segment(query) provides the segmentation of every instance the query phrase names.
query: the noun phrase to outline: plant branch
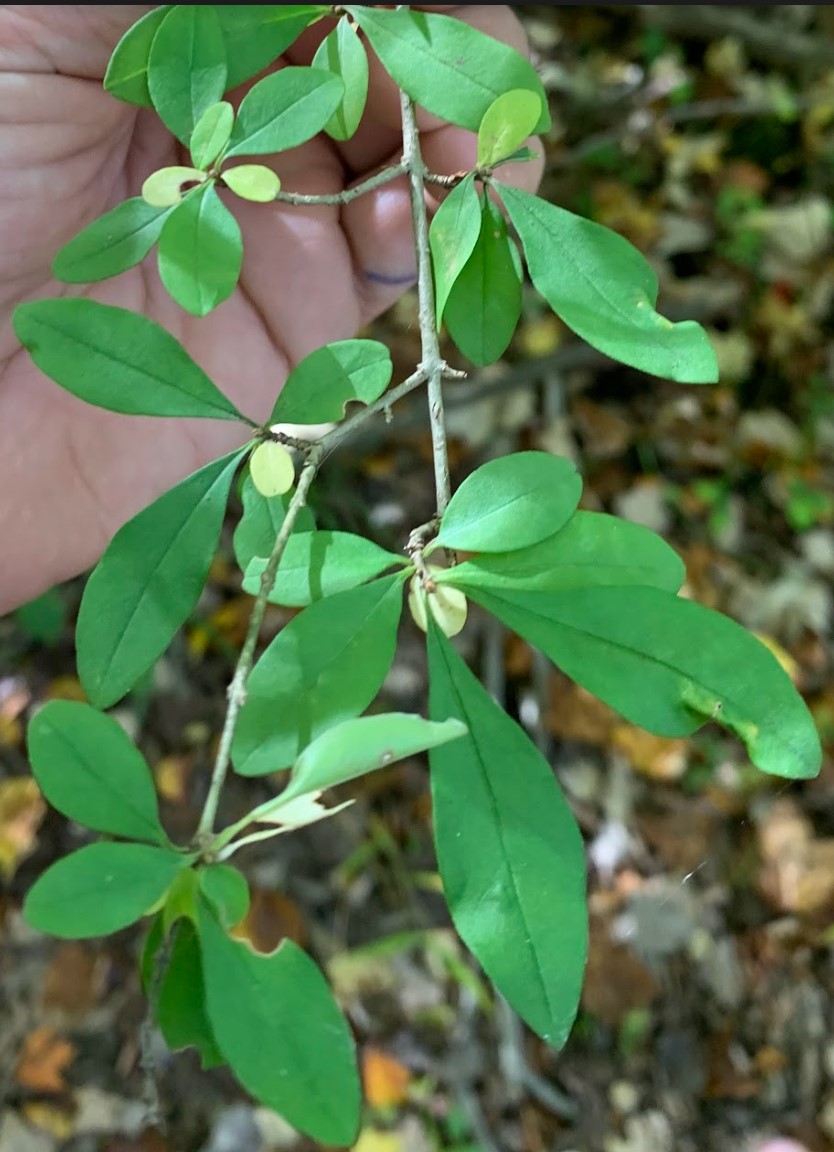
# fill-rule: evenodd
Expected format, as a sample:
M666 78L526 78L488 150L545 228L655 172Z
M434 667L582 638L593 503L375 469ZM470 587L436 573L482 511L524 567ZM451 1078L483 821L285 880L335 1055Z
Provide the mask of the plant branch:
M406 174L407 170L404 162L385 169L352 188L339 193L327 194L307 194L279 191L273 201L298 206L311 206L344 205Z
M322 457L323 445L323 441L311 446L296 489L277 537L266 567L262 573L259 590L249 623L246 636L228 692L228 705L208 793L198 828L198 839L204 840L212 834L222 789L229 767L232 742L239 714L246 698L246 685L254 660L255 651L269 596L274 584L278 568L298 516L304 506Z
M437 514L442 517L451 497L451 489L442 388L445 363L440 353L436 323L434 290L430 255L428 214L425 199L425 178L427 171L420 148L419 135L413 103L405 92L401 92L401 104L403 135L403 159L408 171L414 235L418 269L418 309L422 351L421 365L427 380L434 464Z

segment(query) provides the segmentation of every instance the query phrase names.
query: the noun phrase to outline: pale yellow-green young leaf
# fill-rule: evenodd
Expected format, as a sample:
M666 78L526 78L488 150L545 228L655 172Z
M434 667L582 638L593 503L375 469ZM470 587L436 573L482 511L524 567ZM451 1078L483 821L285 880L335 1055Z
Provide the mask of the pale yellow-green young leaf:
M182 199L182 186L188 182L204 182L207 175L195 168L183 166L172 166L158 170L146 179L142 187L141 194L144 201L153 207L160 208L172 207Z
M285 832L316 822L334 815L355 802L352 798L330 809L320 802L321 790L300 795L283 803L280 795L271 807L258 815L258 822L280 824Z
M251 201L265 203L274 200L281 187L281 182L276 173L266 166L257 164L245 164L223 171L223 179L230 189L242 198Z
M477 149L477 162L479 169L492 167L516 151L534 131L541 117L542 103L539 95L529 90L515 89L502 94L488 108L479 127Z
M458 589L447 585L437 586L435 591L427 592L423 586L419 575L415 575L410 584L408 600L410 611L419 628L424 632L428 632L427 610L431 612L434 619L445 635L451 638L458 634L464 627L467 617L467 597ZM441 571L430 566L429 571Z
M291 454L284 446L273 441L263 441L254 451L249 461L250 475L254 486L261 495L268 498L282 495L292 487L295 477L295 468Z

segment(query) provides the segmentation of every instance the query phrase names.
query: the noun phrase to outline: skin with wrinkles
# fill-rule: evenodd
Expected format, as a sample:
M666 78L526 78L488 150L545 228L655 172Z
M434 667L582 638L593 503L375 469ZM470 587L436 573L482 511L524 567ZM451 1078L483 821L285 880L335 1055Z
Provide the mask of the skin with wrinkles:
M90 287L60 285L50 277L50 263L57 250L89 222L139 190L144 179L157 168L188 160L153 113L117 102L100 85L113 46L143 10L135 6L6 6L0 7L0 523L0 614L92 565L121 524L196 467L245 440L245 429L223 422L130 418L88 407L41 375L17 344L11 326L12 311L19 302L71 293L142 312L167 328L243 411L258 421L266 418L291 365L321 344L347 338L393 303L412 281L415 266L407 185L400 180L343 207L311 208L233 203L244 237L245 257L238 291L206 320L190 318L174 305L160 285L153 258L118 277ZM372 61L368 110L354 139L339 145L322 136L289 153L270 159L286 190L317 194L338 192L400 157L398 92L377 61ZM447 174L475 165L476 137L421 112L422 147L430 170ZM471 5L443 9L526 52L524 33L509 8ZM307 65L331 22L321 22L292 47L284 62ZM502 177L530 191L536 188L542 169L536 162L503 170Z

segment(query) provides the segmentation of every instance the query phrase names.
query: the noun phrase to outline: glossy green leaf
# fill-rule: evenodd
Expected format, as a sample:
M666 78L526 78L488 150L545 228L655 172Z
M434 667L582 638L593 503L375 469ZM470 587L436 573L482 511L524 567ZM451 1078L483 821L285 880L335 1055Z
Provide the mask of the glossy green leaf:
M221 26L213 5L175 5L165 17L152 42L148 62L147 83L153 105L165 125L183 144L188 145L196 124L207 109L221 100L226 87L227 75L226 52Z
M577 511L557 533L525 549L476 556L452 568L440 570L436 575L437 583L463 587L504 588L549 591L598 585L642 585L678 592L686 576L684 563L677 552L660 537L641 525L600 513Z
M819 741L810 712L777 660L761 642L732 619L655 587L583 587L559 592L539 592L471 590L471 597L551 658L559 668L630 721L662 736L687 736L712 718L743 739L752 762L763 771L791 778L808 778L818 773L821 756Z
M216 549L232 479L244 452L237 451L207 465L156 500L117 532L86 584L77 624L77 655L79 676L91 702L102 709L118 701L153 664L191 613L202 592Z
M236 560L242 571L246 571L253 558L257 556L266 558L270 555L287 510L291 496L287 495L271 498L262 497L254 485L248 473L243 482L242 492L243 514L234 532L233 543ZM301 508L294 525L294 532L311 532L315 530L315 520L309 507Z
M536 93L527 89L515 89L501 94L487 110L478 129L477 163L480 168L489 168L512 155L535 130L540 119L542 110L541 97Z
M166 845L167 837L160 823L153 779L145 759L115 720L83 703L53 699L36 712L28 727L28 750L33 773L46 799L63 814L86 827L116 836Z
M14 611L13 617L16 627L28 638L46 646L52 646L62 638L68 617L68 607L64 596L55 587L37 597L23 604Z
M403 759L457 739L466 733L466 726L453 718L440 723L429 721L418 715L402 713L388 713L345 721L323 733L302 752L294 767L287 787L278 799L283 802L299 796L337 786Z
M268 76L253 87L241 103L227 156L274 154L296 147L318 134L325 126L341 102L344 88L341 79L330 73L306 67L290 66Z
M175 935L168 964L161 981L156 1006L156 1019L168 1048L174 1051L193 1046L199 1051L203 1069L221 1066L225 1060L216 1043L208 1016L200 944L195 927L187 920L180 920L174 929Z
M403 558L381 548L372 541L349 533L322 531L295 534L290 538L281 561L269 602L300 607L364 583L393 566L403 564ZM246 571L243 586L251 595L257 595L267 560L259 556L251 561Z
M446 328L459 350L475 364L485 366L496 362L506 350L515 332L521 312L522 283L520 262L503 217L489 199L485 198L482 205L479 237L469 258L450 288L444 311Z
M349 5L345 7L358 23L385 67L398 85L417 103L444 120L476 132L487 110L503 92L513 89L526 89L538 94L542 102L542 114L535 131L545 131L550 124L546 98L540 79L528 60L509 46L452 17L410 9L392 11L381 8Z
M522 243L532 283L567 326L596 349L621 362L654 375L686 383L715 383L718 378L717 362L704 330L694 320L674 324L654 310L659 284L654 271L638 250L620 235L592 221L579 217L528 193L501 184L499 192Z
M226 101L220 101L206 109L196 124L191 136L189 145L192 161L197 168L206 169L212 165L228 143L234 123L234 107Z
M158 246L158 266L161 279L169 294L184 309L194 316L205 316L233 293L238 282L243 254L242 236L236 220L220 199L213 185L207 183L173 210L163 227Z
M443 516L437 541L445 547L476 552L502 552L525 548L551 536L565 525L573 514L581 496L582 482L572 461L546 452L527 451L507 455L487 462L468 477L455 492Z
M156 33L171 9L171 4L150 9L125 33L116 46L111 56L104 79L104 88L113 96L126 102L151 108L153 105L148 88L147 73L150 50Z
M281 188L281 181L273 170L263 165L251 164L244 164L224 171L223 179L228 188L243 199L259 203L267 203L274 200Z
M225 43L228 69L227 87L231 89L246 81L271 64L289 47L312 21L330 12L329 6L321 5L214 5L219 19Z
M322 1144L343 1146L354 1143L360 1116L360 1087L353 1038L323 975L311 959L290 940L284 940L278 950L268 955L256 954L246 943L229 937L204 905L200 912L199 928L209 1018L219 1047L240 1082L260 1102L282 1115L291 1125Z
M450 292L470 258L480 237L481 229L481 211L480 200L475 188L474 175L470 174L463 179L450 193L442 203L432 219L429 236L434 278L437 324L439 329Z
M40 369L62 387L88 403L117 412L134 415L218 418L247 421L169 333L146 317L131 311L80 298L40 300L17 307L13 319L15 334Z
M153 208L140 197L133 197L96 220L61 248L53 261L52 272L57 279L67 283L86 283L100 281L117 275L141 262L151 250L158 238L169 212L168 208Z
M457 931L505 998L534 1031L557 1049L566 1041L577 1009L587 953L587 920L584 846L577 825L550 767L519 726L507 716L484 689L437 627L431 626L428 645L431 716L439 720L455 716L467 725L468 735L430 751L433 816L437 854L444 892Z
M308 424L342 420L347 402L355 400L367 405L372 403L382 395L391 379L393 368L389 350L377 340L352 339L325 345L304 358L291 372L274 406L269 423L282 422Z
M200 870L198 874L200 888L204 896L211 906L221 923L230 928L235 926L246 916L250 903L249 885L243 875L238 869L223 863L211 865Z
M24 917L34 929L59 937L77 939L106 935L126 927L143 917L162 897L180 870L189 864L188 857L145 844L98 842L63 857L43 874L28 892L24 906Z
M402 578L394 576L334 595L311 605L290 621L267 648L255 666L247 684L247 699L241 710L232 750L236 771L247 776L261 775L291 766L310 741L343 720L354 718L364 711L376 696L392 664L402 603Z
M312 60L312 67L330 72L340 77L344 86L344 91L339 107L325 126L325 131L335 140L346 141L354 135L362 118L367 100L369 73L366 50L355 29L346 17L342 17L335 28L321 43Z

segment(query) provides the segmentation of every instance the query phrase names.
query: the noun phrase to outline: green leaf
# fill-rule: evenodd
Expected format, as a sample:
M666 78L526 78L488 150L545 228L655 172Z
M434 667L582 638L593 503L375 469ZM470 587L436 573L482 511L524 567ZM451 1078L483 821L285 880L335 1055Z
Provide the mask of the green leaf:
M85 704L71 701L53 700L37 711L28 726L28 750L33 773L46 799L65 816L89 828L116 836L162 844L169 842L160 822L153 778L145 759L116 721Z
M234 532L233 543L236 561L244 573L255 556L268 557L271 553L291 499L288 494L272 498L263 497L254 486L248 473L244 480L242 490L243 514ZM295 521L294 532L311 532L315 530L315 522L311 511L306 507L301 509Z
M183 144L188 145L196 124L207 109L220 101L226 88L227 72L225 43L217 15L212 5L176 5L166 16L153 39L148 62L147 83L153 105L165 125Z
M160 277L169 294L184 309L194 316L205 316L232 294L237 284L243 256L242 236L236 220L219 198L213 184L207 183L176 206L162 229L158 247L158 262Z
M502 588L549 591L598 585L645 585L677 593L686 577L685 566L678 553L661 538L643 526L601 513L577 511L557 533L525 549L477 556L454 567L437 571L436 583L465 587Z
M158 913L153 918L144 940L139 961L139 971L143 990L146 996L150 996L153 990L156 965L160 950L165 940L165 933L162 914Z
M329 14L330 6L320 5L215 5L214 9L218 16L224 37L228 68L227 88L234 88L273 63L297 38L306 27L320 16Z
M344 88L341 79L330 73L311 68L290 66L268 76L253 87L241 103L227 156L256 155L281 152L298 146L318 134L325 126L341 102Z
M208 1016L199 938L193 925L188 920L180 920L177 925L169 963L162 978L156 1005L156 1019L168 1048L174 1051L194 1046L200 1054L202 1067L206 1069L223 1065L225 1060L216 1043Z
M273 170L263 165L253 164L244 164L224 171L223 180L230 190L242 198L253 202L266 203L274 200L281 188L281 181Z
M455 492L443 516L437 542L448 548L477 552L504 552L528 547L558 532L573 515L581 495L582 483L573 461L541 451L527 451L508 455L487 462L468 477Z
M282 1115L291 1125L322 1144L343 1146L354 1143L360 1116L360 1086L352 1035L321 972L309 957L288 939L270 955L257 954L244 942L230 939L204 905L200 910L199 928L209 1018L219 1047L240 1082L260 1102Z
M338 141L346 141L354 135L362 118L367 100L369 73L366 50L355 29L346 17L342 17L335 28L321 43L312 60L312 67L330 72L340 77L344 86L344 93L337 110L325 126L326 133Z
M466 726L453 718L437 724L418 715L399 713L388 713L345 721L323 733L302 752L294 767L287 787L277 799L280 804L296 797L339 785L408 757L457 739L466 733Z
M220 921L227 927L234 927L246 916L250 902L249 886L243 874L235 868L226 864L212 864L206 868L200 869L198 875L200 887L205 898L209 902Z
M566 325L593 347L619 361L648 373L684 383L715 383L718 378L717 361L703 328L692 320L674 324L653 310L658 296L658 277L639 251L622 236L594 222L575 215L530 194L501 184L498 190L522 242L532 283Z
M549 765L518 726L495 703L437 627L431 625L428 642L430 711L435 718L457 717L466 724L469 733L452 744L433 748L430 757L435 842L444 892L457 931L511 1006L545 1041L558 1048L566 1041L577 1009L587 953L584 845L572 814Z
M98 842L80 849L59 860L40 877L29 891L24 904L24 916L32 928L59 937L77 939L107 935L130 925L148 913L163 896L180 870L189 865L189 857L144 844Z
M294 534L289 540L280 564L273 589L268 598L271 603L300 607L359 585L379 575L393 565L404 565L404 559L381 548L372 541L349 533L321 531ZM246 569L243 585L245 591L257 596L260 586L260 579L268 561L256 556Z
M459 350L475 364L484 366L497 362L512 340L521 313L522 291L520 262L513 242L509 237L505 220L486 196L483 201L479 236L471 255L451 286L444 311L445 326Z
M150 319L131 311L80 298L37 301L19 306L13 314L14 332L41 371L69 392L96 406L131 415L199 417L248 421L216 386L171 335Z
M654 587L583 587L559 592L537 592L472 590L471 597L543 652L571 678L634 723L660 736L686 737L712 718L742 738L752 762L763 771L791 778L807 778L818 774L821 756L819 741L809 710L774 656L762 643L732 619Z
M537 93L542 102L542 114L535 131L545 131L550 125L546 97L540 79L531 64L517 51L468 25L448 16L409 9L391 11L380 8L349 5L344 9L354 17L392 78L416 103L445 120L477 133L486 112L496 99L507 90L524 89Z
M292 455L285 446L277 442L267 440L259 443L249 457L249 475L257 491L266 498L270 499L284 495L292 488L295 478L295 465Z
M276 402L268 423L282 422L308 424L342 420L347 402L355 400L367 405L378 399L386 389L393 373L393 366L388 348L376 340L352 339L325 345L304 358L291 372Z
M147 76L148 62L152 43L159 28L172 8L171 4L150 9L120 39L111 56L104 79L104 87L112 96L129 103L151 108L153 105L148 88Z
M437 325L439 329L449 295L457 279L461 274L477 244L481 233L481 213L480 200L474 186L474 175L470 174L463 179L444 200L432 219L429 236L435 287Z
M151 250L157 240L170 209L150 207L141 197L133 197L96 220L61 248L52 264L53 276L66 283L84 283L100 281L117 275L141 262Z
M489 168L506 159L519 149L535 130L541 116L542 107L541 98L537 93L526 89L517 89L502 93L487 110L478 129L477 162L479 168Z
M193 164L199 169L207 169L214 163L229 141L234 123L234 107L226 101L221 101L207 108L196 124L190 139L189 147Z
M14 624L30 639L47 646L57 643L62 637L67 621L68 613L65 599L57 589L53 588L16 609L14 613Z
M119 700L154 663L192 611L203 589L215 553L232 479L244 453L241 449L207 465L156 500L117 532L86 584L77 624L77 656L79 676L91 702L102 709Z
M329 728L364 711L376 696L392 664L402 603L402 576L391 576L312 604L289 622L267 648L255 666L247 684L247 699L241 710L232 750L236 771L247 776L261 775L291 766L305 746Z
M146 204L155 209L170 209L181 203L190 190L184 190L186 185L193 182L204 184L206 177L200 170L192 167L176 165L160 169L152 173L143 183L141 190L141 197Z

